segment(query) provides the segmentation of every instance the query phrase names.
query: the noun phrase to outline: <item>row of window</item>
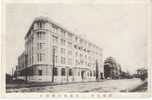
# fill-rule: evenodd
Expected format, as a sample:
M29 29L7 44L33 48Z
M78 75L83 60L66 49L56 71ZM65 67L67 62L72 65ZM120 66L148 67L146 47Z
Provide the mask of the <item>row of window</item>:
M65 76L66 75L66 71L65 68L61 68L61 76ZM54 68L53 72L54 76L58 76L59 72L58 73L58 68ZM71 76L73 75L72 69L69 69L68 73L69 71L68 75Z
M45 32L37 32L37 34L38 40L45 39ZM77 49L82 50L89 53L91 51L87 49L79 46L78 45L74 45L74 48ZM53 35L53 37L52 35L53 41L54 43L58 43L58 37ZM61 45L65 46L66 44L66 43L65 39L60 39L61 43ZM68 47L72 48L72 42L67 42ZM92 50L93 53L97 54L97 52L93 52Z
M53 74L54 76L58 76L59 75L59 71L58 68L55 67L53 70ZM87 71L87 76L96 76L96 72L95 71L91 72L92 71L88 72ZM66 69L65 68L61 68L61 76L66 76ZM73 70L72 69L68 69L68 75L71 76L73 75ZM40 76L44 74L43 73L42 70L39 70L38 72L38 76L39 74ZM81 76L84 76L84 71L82 71L81 74ZM80 72L78 72L78 76L80 76Z
M87 41L76 36L75 37L75 41L80 43L81 44L89 46L91 48L100 49L98 47L92 44L87 42ZM67 32L63 29L54 24L52 24L52 29L53 27L54 31L60 30L62 34L62 36L64 36L65 38ZM43 39L41 38L45 37L45 32L37 32L38 36L38 39ZM37 22L38 29L39 27L40 29L44 27L45 25L45 23L40 21L41 22ZM67 33L68 39L69 37L72 41L73 34L69 33L68 35ZM53 36L54 40L57 42L58 41L58 37L57 36ZM63 43L63 45L65 40L61 40L61 43ZM56 32L55 31L55 33L56 33Z
M58 43L58 37L53 35L52 37L53 43ZM65 46L66 44L66 40L64 39L60 39L60 41L61 45ZM72 42L67 42L67 46L71 48L72 48Z
M53 70L53 74L54 76L58 76L59 72L58 73L58 68L54 68ZM66 71L65 68L61 68L61 76L65 76L66 75ZM72 69L69 69L69 71L68 75L71 76L73 75ZM43 74L42 70L38 70L38 75L41 75L39 76L43 75Z
M38 62L45 61L45 53L38 53L37 56L37 60Z
M81 47L83 46L74 45L74 48L82 51L83 50L85 52L90 53L91 51L92 50L89 50L85 48ZM53 41L54 43L58 43L58 37L57 36L53 36ZM61 45L65 46L66 44L66 43L65 39L61 39ZM72 48L73 47L72 42L67 42L68 47ZM96 52L92 52L94 51L91 52L96 54L98 53Z
M67 35L68 38L71 39L72 39L72 34L66 31L58 26L54 24L49 25L53 27L51 28L52 30L55 34L60 33L62 37L65 37ZM39 29L44 29L49 26L47 25L51 23L47 23L47 24L41 21L37 21L39 22L35 23L35 26Z
M61 54L65 55L66 53L66 49L65 48L61 48L61 50L60 48ZM55 51L55 53L58 53L58 47L54 45L53 47ZM72 55L72 51L70 50L68 50L67 53L68 55Z
M45 61L45 53L38 53L37 56L37 61L40 62ZM66 58L65 57L61 57L61 64L65 64L66 63ZM70 65L72 65L72 58L68 58L67 60L68 62L67 63ZM58 64L58 56L55 55L54 59L56 64L57 62Z
M37 36L38 40L42 40L45 39L45 32L39 31L41 32L37 32Z

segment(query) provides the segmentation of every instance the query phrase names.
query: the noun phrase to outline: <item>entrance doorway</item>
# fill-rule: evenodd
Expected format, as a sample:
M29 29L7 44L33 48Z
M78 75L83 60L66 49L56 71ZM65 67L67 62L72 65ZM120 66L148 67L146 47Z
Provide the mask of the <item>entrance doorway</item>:
M83 81L85 78L85 71L81 71L81 77Z

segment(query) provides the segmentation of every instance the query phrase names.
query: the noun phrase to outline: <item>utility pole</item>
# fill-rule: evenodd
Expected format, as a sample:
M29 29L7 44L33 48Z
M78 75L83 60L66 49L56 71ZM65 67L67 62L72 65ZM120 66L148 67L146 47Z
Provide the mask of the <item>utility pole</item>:
M12 81L13 79L13 75L14 77L13 72L13 67L12 70Z
M25 74L25 80L27 83L27 77L28 71L27 73L28 69L27 71L28 61L28 56L29 55L25 54L25 67L26 67L23 73Z
M55 62L55 48L53 46L53 50L52 61L52 84L54 81L54 74Z
M99 81L99 70L98 65L98 61L96 59L96 81Z

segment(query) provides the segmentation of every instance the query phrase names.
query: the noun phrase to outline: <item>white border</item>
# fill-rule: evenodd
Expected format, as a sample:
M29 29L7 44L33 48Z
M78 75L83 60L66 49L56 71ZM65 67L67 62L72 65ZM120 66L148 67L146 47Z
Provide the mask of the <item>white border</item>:
M136 97L141 98L150 97L150 96L152 85L151 86L152 81L152 77L151 79L152 74L151 70L152 68L149 66L152 66L152 42L151 38L152 38L151 32L152 32L151 28L152 24L151 26L152 19L151 21L152 16L151 12L152 8L151 9L152 3L152 1L148 0L61 0L63 1L57 0L5 0L1 1L2 5L1 3L2 9L1 18L0 18L2 23L0 28L1 34L0 38L1 44L1 50L0 54L1 56L0 60L1 62L0 71L1 69L0 88L1 95L2 97L15 98L22 98L24 97L29 98L36 97L41 98L39 97L52 98L113 98L118 97L116 98L127 97ZM4 42L5 36L5 28L6 30L5 23L5 5L8 3L59 3L70 4L74 3L79 4L84 4L88 3L95 4L101 3L102 4L146 4L148 13L147 23L148 22L147 28L148 38L147 43L148 41L148 48L147 52L148 62L148 73L149 71L148 77L149 75L148 84L148 92L142 93L5 93L5 40Z

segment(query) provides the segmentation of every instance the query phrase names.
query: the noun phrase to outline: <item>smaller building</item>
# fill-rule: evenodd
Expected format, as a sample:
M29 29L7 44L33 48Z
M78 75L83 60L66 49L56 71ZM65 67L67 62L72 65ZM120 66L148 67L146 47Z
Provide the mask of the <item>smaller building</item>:
M147 78L148 74L147 76L148 72L147 74L147 69L143 68L139 68L141 69L137 69L137 77L140 78L144 79Z
M25 52L25 50L18 58L18 65L16 67L16 72L15 70L17 78L18 79L24 79L25 81L25 77L23 77L27 74L26 70L27 64L27 56Z
M121 74L121 68L120 64L117 63L113 57L107 57L109 58L105 59L104 64L104 76L107 80L109 78L112 79L119 79Z

